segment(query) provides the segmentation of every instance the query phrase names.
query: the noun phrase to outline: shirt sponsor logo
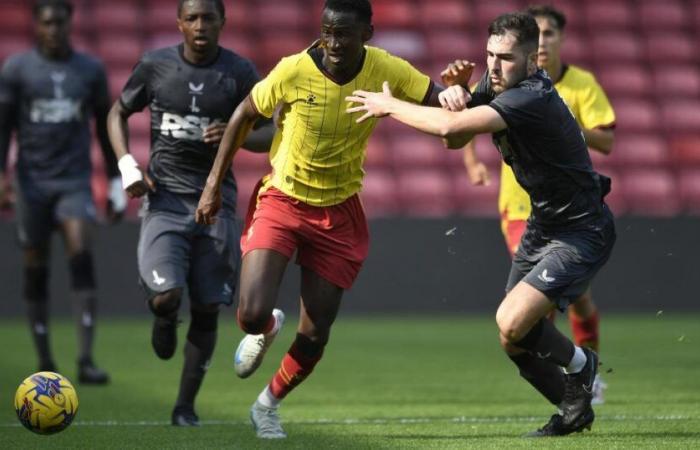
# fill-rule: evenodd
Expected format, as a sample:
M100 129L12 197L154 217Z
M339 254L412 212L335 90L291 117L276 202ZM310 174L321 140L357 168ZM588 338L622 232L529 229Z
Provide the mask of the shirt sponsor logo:
M203 141L203 131L211 125L223 123L217 119L213 120L207 117L201 117L193 115L188 115L183 117L179 115L171 113L163 113L162 118L162 122L160 128L162 135L171 136L177 139L181 139L195 141Z
M79 100L65 99L39 99L32 101L30 109L30 120L34 123L43 123L56 124L82 120L82 105Z

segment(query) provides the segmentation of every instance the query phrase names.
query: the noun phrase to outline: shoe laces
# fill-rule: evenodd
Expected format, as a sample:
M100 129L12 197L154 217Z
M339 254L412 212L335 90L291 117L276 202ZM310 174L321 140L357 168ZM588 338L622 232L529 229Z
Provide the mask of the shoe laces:
M259 425L260 427L260 432L284 433L280 423L279 415L277 409L271 408L261 408L257 411L264 416L263 419Z

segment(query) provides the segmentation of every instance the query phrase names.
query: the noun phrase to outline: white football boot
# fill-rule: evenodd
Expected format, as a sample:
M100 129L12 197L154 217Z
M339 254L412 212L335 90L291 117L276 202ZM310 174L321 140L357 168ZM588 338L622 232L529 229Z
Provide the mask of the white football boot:
M250 413L250 418L258 438L267 439L283 439L287 437L287 435L281 426L277 408L269 408L256 401L251 408Z
M272 313L275 319L276 323L271 332L267 334L259 334L255 335L247 334L240 342L234 356L234 365L237 376L241 378L246 378L253 374L260 365L266 352L281 329L285 318L284 313L279 309L274 309Z

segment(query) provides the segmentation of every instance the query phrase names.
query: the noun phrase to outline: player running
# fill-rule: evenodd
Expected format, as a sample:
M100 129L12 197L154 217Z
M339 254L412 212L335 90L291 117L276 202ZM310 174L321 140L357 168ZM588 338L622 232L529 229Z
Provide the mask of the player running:
M550 6L532 6L526 11L535 17L540 31L538 54L538 66L545 69L554 82L556 90L571 110L582 130L588 147L607 155L611 152L614 139L615 114L604 92L592 74L576 66L563 63L560 53L567 18L560 12ZM501 226L511 257L517 251L531 211L530 199L524 189L518 185L510 165L502 164L499 209L502 219ZM569 307L569 319L576 344L599 351L599 315L589 288ZM465 149L464 159L471 182L476 185L489 184L488 172L483 164L476 157L473 140ZM594 384L593 404L600 404L604 402L603 391L606 386L598 374ZM520 366L521 374L528 378L528 366Z
M461 148L476 134L490 133L505 162L512 167L516 178L532 199L532 211L520 246L515 254L506 288L507 294L500 305L496 316L502 346L511 359L530 369L528 381L550 400L561 391L560 414L555 414L544 427L530 434L534 436L564 435L590 428L595 415L591 406L593 381L597 372L598 360L595 351L575 345L546 318L554 308L564 309L587 290L594 276L609 258L615 239L614 218L602 199L610 190L610 179L593 171L584 138L574 117L555 89L551 80L543 70L537 68L538 26L532 15L521 13L500 15L490 26L487 53L488 69L475 90L468 109L460 110L469 99L469 93L457 87L448 89L444 106L452 110L416 106L393 98L388 82L381 93L358 91L346 99L360 104L347 111L364 113L357 122L387 115L422 131L446 138L450 148ZM549 367L561 367L565 375L557 369L552 377Z
M222 0L179 0L176 20L185 40L182 44L146 53L138 63L109 116L109 131L127 193L131 198L146 196L138 249L138 264L141 284L147 295L148 306L155 316L152 332L152 346L158 357L166 360L172 357L176 349L178 312L185 286L189 293L191 319L184 348L184 362L178 396L172 415L172 424L178 426L196 426L200 424L193 405L215 347L220 304L231 305L236 284L240 256L237 244L240 235L235 220L236 185L230 166L221 171L226 199L215 226L207 227L196 224L194 218L196 206L229 117L260 77L251 61L218 46L219 36L225 22L225 9ZM151 110L152 138L148 170L144 173L128 150L128 116L147 107ZM245 142L246 148L267 151L272 137L272 127L270 123Z
M443 91L405 61L377 48L364 45L373 35L371 4L366 0L327 0L323 10L320 40L302 52L283 59L269 75L254 87L248 99L237 108L228 125L197 211L197 222L216 225L215 215L229 195L221 187L227 168L253 123L261 116L271 117L277 105L281 103L281 123L270 154L272 172L262 180L248 214L241 244L243 254L238 315L240 327L248 334L240 343L235 358L237 375L245 378L255 371L281 326L283 315L275 308L280 284L288 262L296 251L301 270L300 318L295 339L272 379L252 406L251 419L259 438L286 438L279 419L278 408L283 399L309 376L323 355L344 291L352 286L368 251L368 228L358 193L361 189L366 145L376 121L357 124L345 112L347 95L360 88L378 89L384 80L391 80L400 98L416 103L439 105L438 94Z
M93 350L97 302L91 235L96 213L91 187L90 120L94 116L109 182L108 220L117 221L126 207L126 198L122 190L116 161L107 137L106 120L110 105L108 87L104 67L93 57L74 51L70 42L72 4L65 0L39 0L33 10L37 46L33 49L8 58L0 75L0 203L4 203L8 192L4 174L12 131L16 131L19 150L15 177L18 235L23 251L23 289L31 331L39 359L39 371L56 371L56 364L49 345L49 257L52 232L58 227L63 238L67 255L74 308L77 318L79 339L78 382L91 384L106 384L109 380L108 373L97 367L93 360Z

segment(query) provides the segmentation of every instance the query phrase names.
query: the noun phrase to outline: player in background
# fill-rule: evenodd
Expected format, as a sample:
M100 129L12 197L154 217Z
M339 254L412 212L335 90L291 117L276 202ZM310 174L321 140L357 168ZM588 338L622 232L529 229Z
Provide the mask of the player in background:
M537 68L538 24L531 15L524 13L500 15L489 27L487 50L487 70L470 99L469 92L459 87L448 88L443 109L417 106L393 98L389 83L384 83L383 92L376 93L357 91L346 100L359 103L347 111L363 113L358 122L387 115L422 131L445 138L450 148L462 148L475 134L490 133L505 162L512 167L518 182L530 195L533 207L521 244L514 256L504 298L496 314L502 347L519 368L529 367L527 381L562 411L530 436L553 436L564 435L590 428L595 416L591 406L592 388L598 365L597 354L589 348L577 346L561 333L547 317L554 308L564 309L586 291L595 275L608 259L615 241L614 220L603 199L610 190L610 179L594 172L582 132L570 110L558 94L546 72Z
M91 237L96 211L91 189L90 118L95 117L96 129L110 182L107 214L110 221L118 220L126 207L126 198L122 190L116 161L107 137L106 120L110 105L106 75L102 64L92 57L74 50L70 43L72 4L65 0L38 0L33 10L37 46L24 53L11 56L5 63L0 74L0 198L6 197L8 188L5 178L8 151L12 132L16 131L19 150L15 176L18 235L23 251L23 289L32 336L38 353L40 370L56 371L56 363L49 346L49 256L52 232L58 227L64 240L68 262L74 308L77 316L79 341L78 382L104 385L110 380L108 374L94 364L93 353L97 300Z
M172 414L172 424L176 426L199 426L199 419L195 412L194 403L215 347L220 304L231 305L237 281L239 261L238 241L240 234L235 219L236 184L229 165L222 176L226 198L216 226L208 227L195 224L194 213L228 119L260 77L252 62L218 45L220 33L225 23L225 8L222 0L180 0L177 5L177 23L184 42L178 45L148 52L139 61L109 115L109 132L127 193L132 198L145 196L138 251L138 269L149 307L155 316L152 331L152 347L159 358L166 360L173 356L177 345L178 310L186 287L190 298L190 322L184 349L184 361L177 399ZM143 171L128 150L128 117L146 107L150 109L152 123L150 157L147 170ZM269 123L258 130L245 144L248 149L268 151L273 134L273 125Z
M526 11L535 17L540 29L538 55L538 66L546 71L555 83L555 88L573 113L584 134L588 147L606 155L611 154L614 138L615 114L606 94L597 82L593 74L576 66L563 63L560 52L564 39L566 18L562 13L550 6L531 6ZM512 170L507 164L502 164L499 200L499 210L502 219L501 226L511 257L515 254L526 227L527 220L531 211L530 199L525 190L518 185ZM580 346L586 346L599 353L599 316L597 308L593 302L590 288L569 307L569 319L575 342ZM475 185L484 185L490 183L486 167L476 157L474 140L465 147L464 160L470 181ZM593 404L602 404L604 400L603 391L607 386L598 375L594 384Z
M323 9L320 40L304 51L283 59L268 76L254 87L249 97L237 108L228 125L197 211L197 222L216 225L215 215L228 195L221 187L227 168L253 123L260 117L271 117L277 105L281 104L280 124L270 154L272 172L263 179L249 210L241 243L243 254L238 315L239 326L247 333L236 351L235 361L237 374L245 378L255 371L280 328L283 316L275 307L282 278L288 263L295 252L301 269L300 318L295 339L274 375L252 406L251 419L259 438L286 438L279 419L278 408L283 399L309 376L322 357L345 290L352 285L368 252L368 228L358 194L361 189L366 145L376 121L358 124L347 114L345 97L358 88L377 89L385 79L391 80L399 97L411 102L439 105L438 94L443 90L408 63L380 49L365 45L372 36L372 8L368 0L327 0ZM472 69L470 65L463 76L468 81Z

